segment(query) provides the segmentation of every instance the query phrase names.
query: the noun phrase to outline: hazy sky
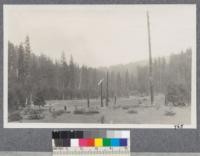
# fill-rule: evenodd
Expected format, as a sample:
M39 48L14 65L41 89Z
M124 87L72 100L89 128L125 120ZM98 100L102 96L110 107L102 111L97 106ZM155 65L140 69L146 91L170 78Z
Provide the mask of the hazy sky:
M6 5L4 8L4 18L5 38L16 44L18 44L24 40L26 35L30 36L32 51L38 55L42 53L53 59L60 59L61 53L64 51L68 60L70 55L73 55L75 62L94 67L128 63L140 60L148 59L148 41L147 30L146 11L148 10L150 15L152 46L152 53L153 57L170 55L170 53L176 53L189 47L196 51L196 5Z

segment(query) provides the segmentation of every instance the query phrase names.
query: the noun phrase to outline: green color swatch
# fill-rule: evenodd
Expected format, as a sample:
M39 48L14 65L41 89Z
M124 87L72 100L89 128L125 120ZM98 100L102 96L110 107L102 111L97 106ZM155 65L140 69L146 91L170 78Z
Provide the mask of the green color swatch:
M103 141L103 146L111 146L111 142L110 139L106 138L104 138Z

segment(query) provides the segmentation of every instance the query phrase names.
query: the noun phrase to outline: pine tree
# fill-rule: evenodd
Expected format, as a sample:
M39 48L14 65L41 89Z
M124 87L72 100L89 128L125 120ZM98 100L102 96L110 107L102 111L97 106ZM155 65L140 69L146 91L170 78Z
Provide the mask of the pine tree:
M61 86L62 90L61 88L62 92L62 99L65 99L65 94L68 88L69 78L70 78L69 75L70 77L69 72L68 65L66 61L65 53L63 52L61 56L61 74L60 72L61 76Z
M120 72L119 74L118 72L116 81L117 87L117 96L121 96L122 82Z
M18 49L19 56L18 59L18 85L17 94L19 101L18 99L18 104L23 107L25 106L26 100L25 82L25 76L26 78L25 69L25 56L24 47L22 45L21 43Z
M25 76L25 54L24 49L21 43L18 49L19 56L18 59L18 79L24 86Z
M128 98L129 94L129 89L130 83L129 74L128 70L126 70L125 77L125 94Z
M72 54L70 57L69 70L70 84L69 83L70 87L70 98L73 99L75 86L75 67L73 59L73 58Z
M27 103L25 104L29 104L31 103L30 98L32 96L32 92L31 77L31 71L30 73L31 65L31 52L30 41L29 36L26 36L25 42L24 45L25 54L24 57L24 61L25 77L25 83L26 97L26 101Z

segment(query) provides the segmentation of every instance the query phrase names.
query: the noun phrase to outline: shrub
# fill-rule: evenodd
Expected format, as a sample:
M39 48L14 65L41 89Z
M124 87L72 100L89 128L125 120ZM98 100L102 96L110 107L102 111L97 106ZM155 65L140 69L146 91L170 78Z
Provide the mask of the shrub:
M167 116L174 116L176 113L172 111L166 111L165 114Z
M63 110L56 110L58 111L53 111L52 116L55 118L63 114L64 113L66 112Z
M43 110L36 110L30 109L27 114L28 114L28 119L32 120L36 120L35 119L37 120L42 119L44 118L44 114L42 114L43 112Z
M37 114L42 113L45 111L42 109L36 109L32 108L29 106L25 107L23 110L23 114L25 115L29 115L37 113Z
M8 121L10 122L14 121L18 121L22 120L22 118L19 112L17 112L10 114L8 117Z
M89 110L84 113L87 115L94 114L98 114L99 112L99 111L95 109L91 109L91 107Z
M136 110L129 110L128 113L131 114L137 114L139 112Z
M101 116L100 121L102 124L105 123L105 116Z
M122 107L120 106L114 106L113 109L120 109Z
M187 90L188 89L183 86L184 85L178 84L172 84L174 85L170 84L172 85L168 85L167 92L165 99L165 104L168 105L168 103L172 103L175 106L185 106L187 102L191 101L188 99L190 99L189 94Z
M74 111L74 114L84 114L86 111L83 109L79 109L77 107Z
M74 113L75 114L83 114L88 115L93 114L97 114L100 112L96 109L98 108L91 108L87 109L81 108L75 108Z
M131 107L129 106L123 106L122 109L127 110Z
M46 103L44 98L43 93L42 91L38 91L34 99L34 105L38 105L40 108L40 106L44 106Z
M138 105L131 105L127 106L123 106L122 109L127 110L131 108L136 108L140 106Z

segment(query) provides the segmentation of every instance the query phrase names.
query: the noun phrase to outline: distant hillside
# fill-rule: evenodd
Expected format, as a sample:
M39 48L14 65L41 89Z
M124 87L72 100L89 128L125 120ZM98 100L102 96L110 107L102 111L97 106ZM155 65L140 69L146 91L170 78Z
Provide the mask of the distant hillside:
M141 67L148 66L148 62L149 64L148 60L139 60L141 61L131 62L127 64L120 64L114 65L107 67L100 67L97 69L104 71L106 71L108 68L110 71L117 72L124 72L128 70L131 73L136 72L138 66ZM164 56L166 57L162 57L160 58L165 58L165 59L168 64L170 57L171 56ZM159 58L154 58L153 61L154 63L154 59L155 60Z

